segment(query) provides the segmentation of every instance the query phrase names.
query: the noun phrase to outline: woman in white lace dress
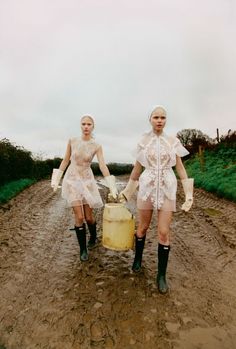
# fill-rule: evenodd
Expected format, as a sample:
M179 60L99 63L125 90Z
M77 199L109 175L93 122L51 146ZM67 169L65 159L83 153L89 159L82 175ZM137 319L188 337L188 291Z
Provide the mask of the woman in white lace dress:
M152 127L151 131L144 134L137 146L136 157L136 161L126 188L119 194L120 200L129 200L138 186L137 205L138 210L139 222L135 238L135 256L132 268L135 273L141 271L142 256L145 242L146 234L150 224L153 212L157 212L157 217L158 225L157 229L158 243L158 264L157 285L160 292L165 294L168 290L168 285L166 281L166 272L170 247L170 227L173 211L176 211L176 199L177 181L172 167L176 165L176 170L182 182L187 201L182 206L183 210L188 211L192 205L193 199L193 179L189 179L181 159L184 156L188 154L188 152L176 137L171 137L163 132L166 122L166 110L161 106L156 106L152 111L149 118Z
M86 115L81 118L81 129L82 133L81 137L73 138L69 139L65 155L63 160L60 165L59 169L53 169L52 186L56 192L64 171L67 168L62 184L62 197L67 200L69 206L73 208L75 220L75 229L80 247L80 258L82 262L88 260L88 254L86 240L86 233L85 220L90 233L90 238L88 242L88 249L92 249L96 246L97 240L96 224L92 209L104 206L92 171L90 166L95 155L97 156L99 167L103 175L110 190L112 196L116 198L118 194L115 183L115 177L111 176L104 160L102 146L96 142L92 136L92 132L94 128L94 120L90 115Z

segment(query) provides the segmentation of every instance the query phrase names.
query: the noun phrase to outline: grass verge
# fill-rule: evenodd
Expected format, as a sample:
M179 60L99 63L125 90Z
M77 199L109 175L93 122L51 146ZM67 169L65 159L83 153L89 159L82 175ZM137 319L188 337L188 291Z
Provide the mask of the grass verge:
M34 179L21 179L19 180L13 181L6 184L0 187L0 203L3 204L5 203L22 191L24 189L36 182L36 180Z

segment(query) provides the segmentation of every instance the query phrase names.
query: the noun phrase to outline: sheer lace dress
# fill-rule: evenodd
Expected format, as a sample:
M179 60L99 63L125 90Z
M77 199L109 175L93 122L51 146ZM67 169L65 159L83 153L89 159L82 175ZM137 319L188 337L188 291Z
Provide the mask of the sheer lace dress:
M168 136L164 133L158 136L152 130L151 132L145 133L137 146L136 153L136 159L145 169L142 173L139 179L139 189L137 199L137 207L140 209L158 209L168 211L176 211L176 200L177 180L172 167L176 165L176 155L183 157L189 153L182 145L178 138Z
M78 138L73 138L70 140L71 148L71 161L69 166L65 174L62 184L62 197L67 200L69 207L78 206L82 205L87 204L92 208L98 208L104 206L100 195L98 189L93 173L90 167L93 159L96 153L100 146L94 139L87 141L82 140Z

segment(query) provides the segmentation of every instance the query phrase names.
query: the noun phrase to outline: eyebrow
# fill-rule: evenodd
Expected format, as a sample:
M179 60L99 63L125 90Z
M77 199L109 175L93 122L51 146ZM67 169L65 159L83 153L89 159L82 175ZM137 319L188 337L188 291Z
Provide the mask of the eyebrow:
M151 117L165 117L166 119L166 116L164 115L154 115Z

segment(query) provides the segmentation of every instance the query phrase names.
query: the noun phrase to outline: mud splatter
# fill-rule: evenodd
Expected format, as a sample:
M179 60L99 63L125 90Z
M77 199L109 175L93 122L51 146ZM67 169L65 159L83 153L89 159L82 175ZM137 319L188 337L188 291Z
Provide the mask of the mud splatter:
M53 194L48 181L41 181L26 190L9 202L6 209L0 209L0 346L7 349L78 349L105 348L192 349L200 348L209 349L234 349L236 345L236 205L226 200L220 199L199 189L195 190L195 199L193 208L188 214L179 210L184 195L179 189L177 210L172 225L173 239L168 272L168 277L171 289L168 295L164 296L158 293L155 282L156 272L156 217L153 218L148 235L144 253L142 274L134 275L131 270L133 251L118 252L105 249L101 244L89 253L89 262L80 263L78 246L74 231L69 230L73 225L73 214L60 197L60 193ZM96 217L101 238L102 210L96 210ZM136 215L134 201L130 203L130 210ZM127 178L120 177L120 186ZM102 189L103 197L108 194Z

